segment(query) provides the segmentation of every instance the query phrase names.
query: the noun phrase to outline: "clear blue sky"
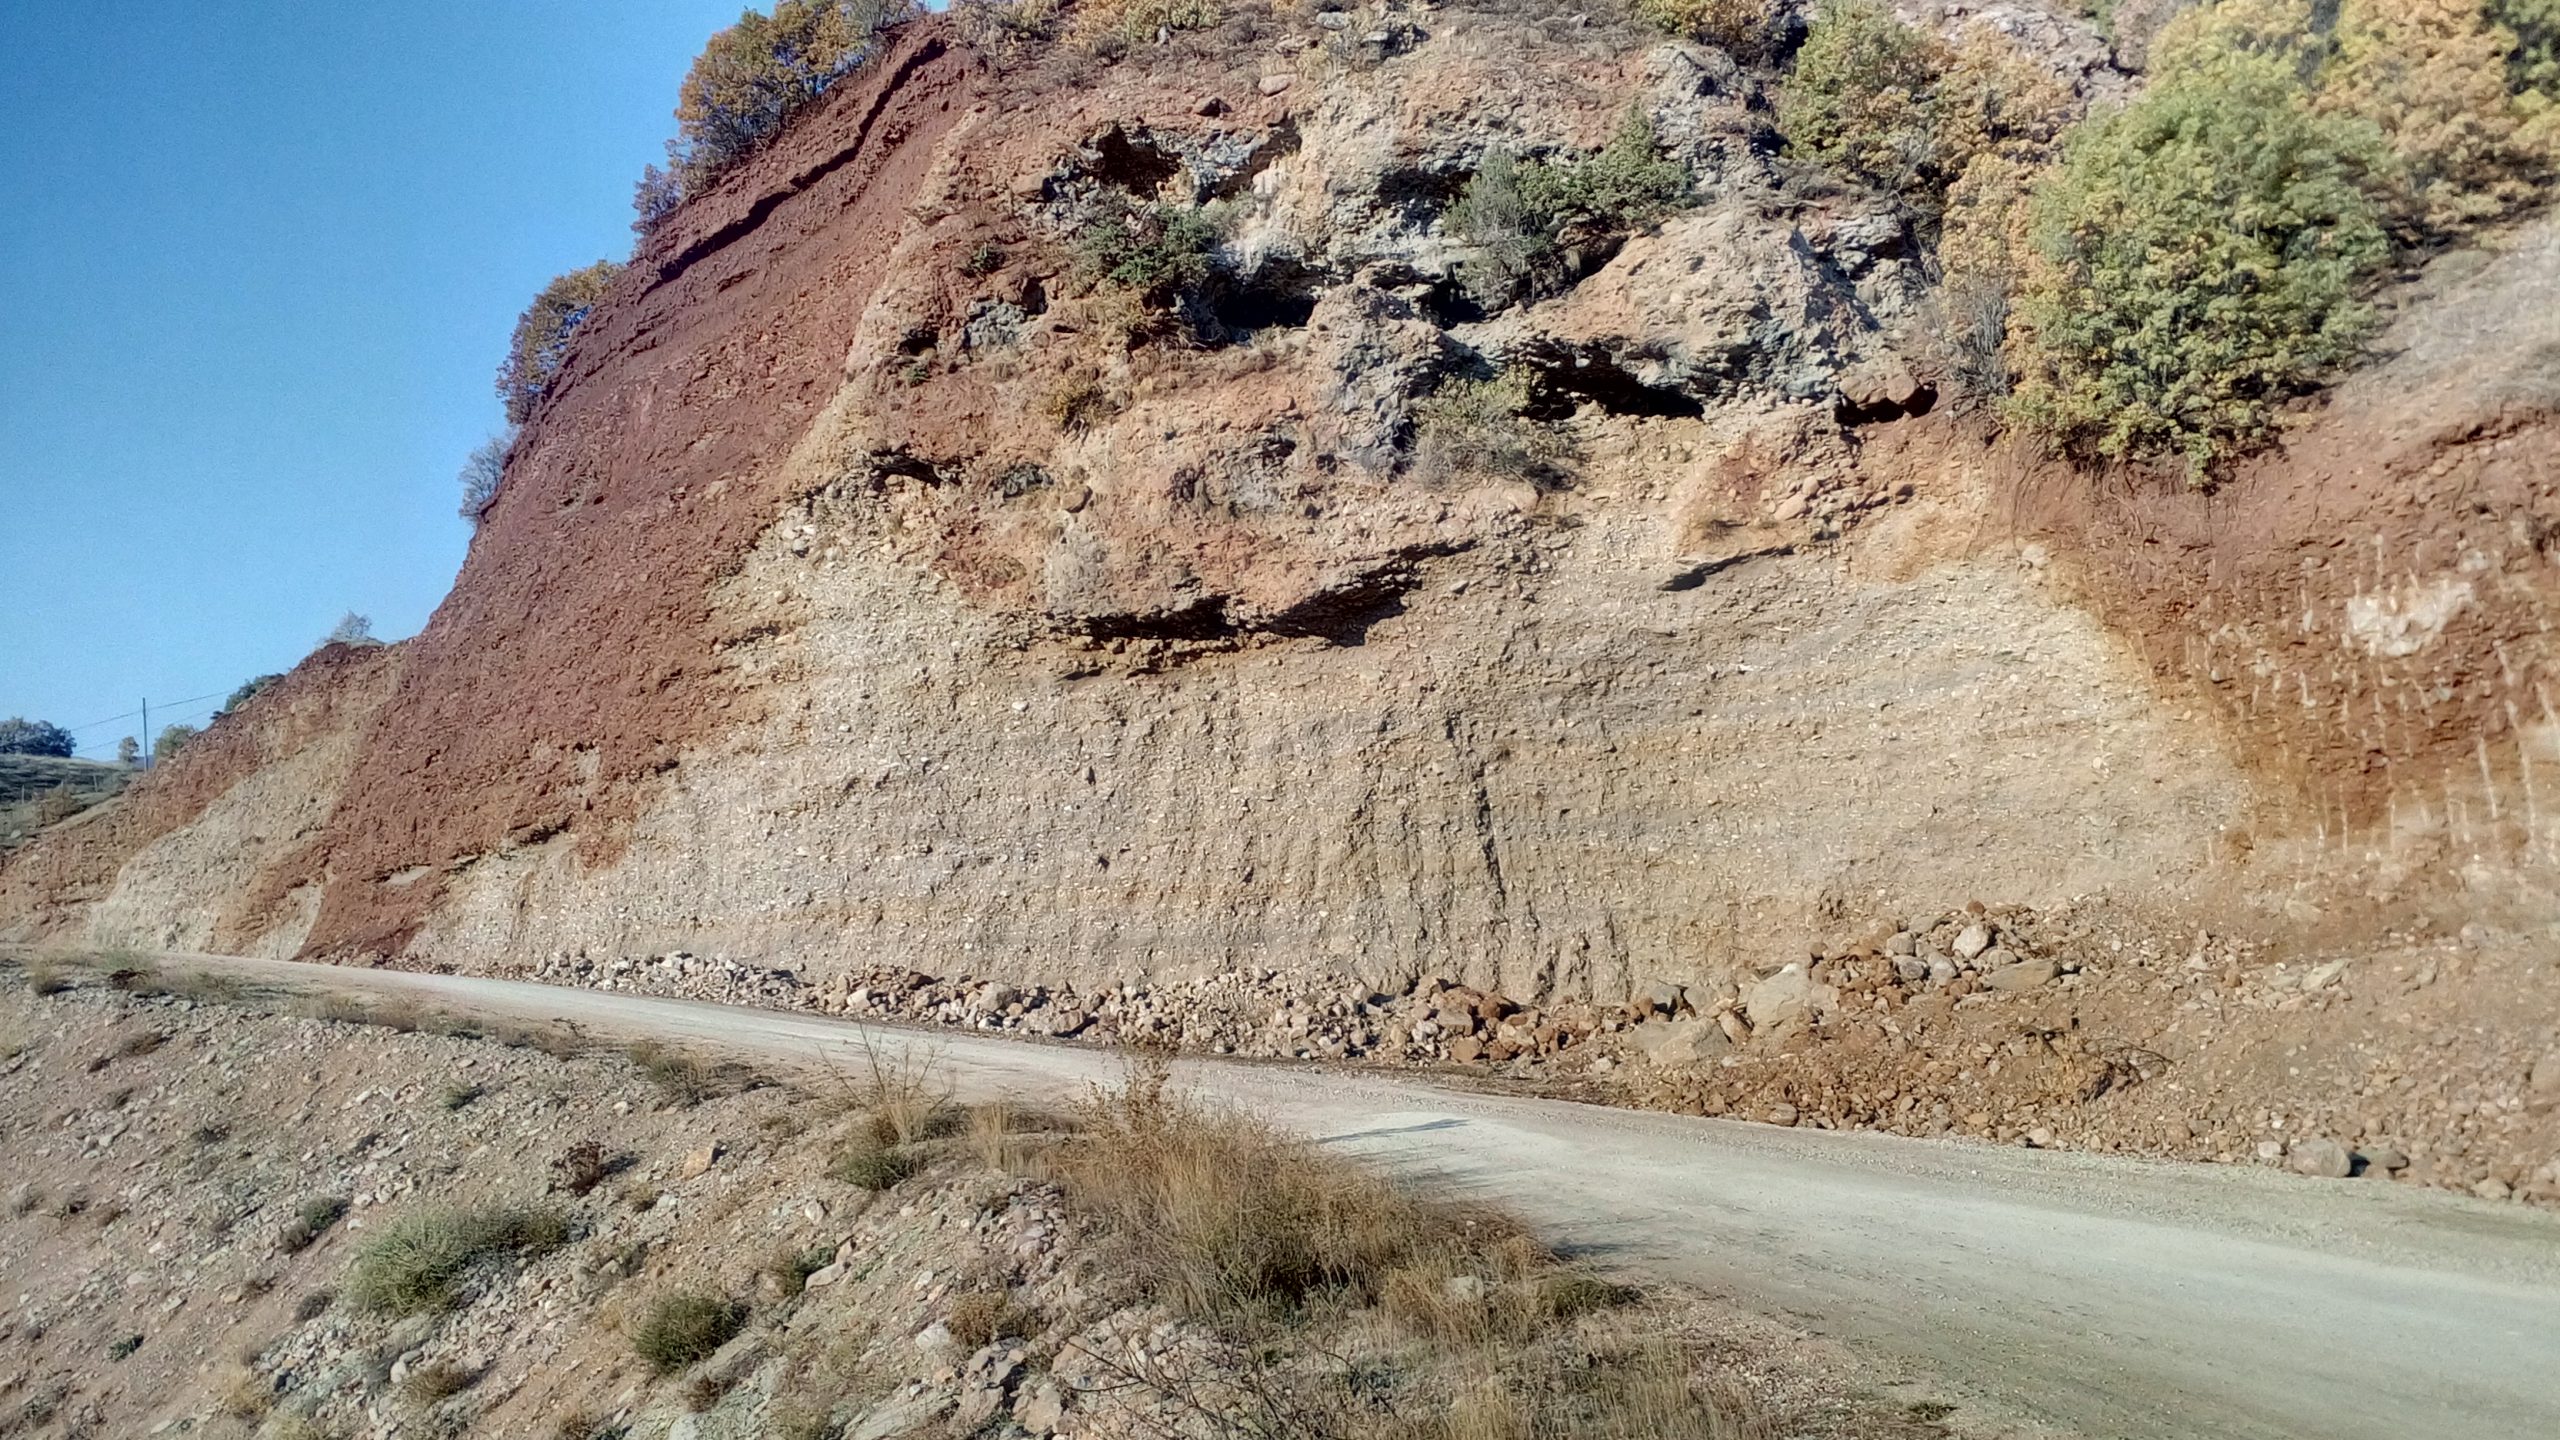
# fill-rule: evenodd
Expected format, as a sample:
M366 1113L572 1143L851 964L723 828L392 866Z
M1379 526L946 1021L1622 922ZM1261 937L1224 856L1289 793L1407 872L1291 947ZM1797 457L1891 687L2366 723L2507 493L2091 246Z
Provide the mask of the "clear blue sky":
M0 132L12 137L0 209L0 718L15 713L73 726L165 701L226 691L252 674L288 669L349 609L369 615L385 639L414 633L446 592L467 544L454 475L467 451L501 423L490 380L515 315L550 275L628 250L631 185L668 136L678 81L709 34L737 17L742 0L217 0L99 6L91 0L0 0ZM108 754L128 722L81 731L82 754ZM169 718L203 719L209 700Z

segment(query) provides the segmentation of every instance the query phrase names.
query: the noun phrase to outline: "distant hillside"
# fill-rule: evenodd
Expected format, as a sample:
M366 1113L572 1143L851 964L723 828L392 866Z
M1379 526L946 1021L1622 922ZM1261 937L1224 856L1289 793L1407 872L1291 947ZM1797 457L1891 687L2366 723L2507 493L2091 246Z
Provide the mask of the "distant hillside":
M84 760L12 754L0 756L0 854L28 841L42 827L83 811L117 794L123 786L128 772L119 765Z

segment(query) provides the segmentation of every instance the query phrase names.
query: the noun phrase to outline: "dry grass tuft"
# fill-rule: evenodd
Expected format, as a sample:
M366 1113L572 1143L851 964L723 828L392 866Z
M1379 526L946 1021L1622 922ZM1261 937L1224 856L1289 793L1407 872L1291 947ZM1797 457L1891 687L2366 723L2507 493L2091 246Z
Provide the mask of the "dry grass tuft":
M635 1352L658 1376L673 1374L715 1353L744 1327L748 1313L746 1307L718 1296L698 1291L677 1291L657 1296L632 1336Z
M213 1389L216 1409L231 1418L253 1423L263 1418L273 1407L275 1396L273 1386L244 1364L232 1364L225 1367L216 1378Z
M736 1062L718 1061L651 1041L639 1041L625 1051L627 1058L669 1103L689 1108L716 1099L758 1088L768 1082L757 1071Z
M431 1208L410 1211L394 1220L365 1245L348 1271L346 1291L361 1307L382 1313L405 1315L448 1309L459 1302L461 1286L471 1273L506 1256L533 1257L556 1249L569 1240L570 1222L564 1213L539 1207L496 1206L473 1209Z
M483 1372L451 1361L440 1360L422 1365L410 1371L401 1385L403 1396L419 1406L432 1406L470 1389L480 1381Z
M1026 1338L1038 1332L1041 1322L1036 1311L1014 1302L1005 1290L987 1290L964 1293L952 1299L945 1325L961 1349L972 1353L1002 1338Z
M1422 1202L1377 1176L1245 1116L1212 1111L1168 1090L1169 1066L1160 1058L1140 1063L1123 1089L1097 1094L1080 1115L1080 1138L1060 1153L1057 1174L1072 1204L1119 1236L1148 1289L1194 1317L1286 1316L1320 1299L1375 1304L1394 1275L1409 1270L1459 1271L1492 1264L1495 1248L1518 1240L1518 1228L1497 1215Z

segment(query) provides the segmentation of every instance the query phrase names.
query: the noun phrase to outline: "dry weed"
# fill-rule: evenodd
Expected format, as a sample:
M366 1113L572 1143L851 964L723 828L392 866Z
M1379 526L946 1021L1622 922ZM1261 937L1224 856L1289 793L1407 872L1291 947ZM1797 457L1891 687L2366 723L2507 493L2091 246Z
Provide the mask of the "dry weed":
M1080 1138L1059 1155L1058 1176L1072 1204L1119 1236L1148 1289L1194 1316L1286 1315L1322 1297L1372 1304L1395 1272L1427 1264L1454 1272L1517 1236L1517 1228L1498 1216L1420 1201L1376 1175L1243 1115L1212 1111L1169 1090L1170 1065L1160 1057L1140 1061L1122 1089L1097 1093L1080 1114Z

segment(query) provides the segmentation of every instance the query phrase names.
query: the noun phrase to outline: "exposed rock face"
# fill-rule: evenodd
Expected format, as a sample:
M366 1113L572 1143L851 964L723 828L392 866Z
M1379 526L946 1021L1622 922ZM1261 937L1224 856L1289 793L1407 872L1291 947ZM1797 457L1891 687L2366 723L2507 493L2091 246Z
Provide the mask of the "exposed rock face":
M2126 573L2121 516L2017 502L2074 481L1999 450L1935 402L1926 267L1898 219L1870 198L1798 194L1777 170L1750 73L1700 47L1447 10L1355 34L1286 16L1138 52L1119 64L981 54L945 19L911 25L878 66L652 238L576 342L447 603L419 639L301 693L333 688L334 728L280 727L264 698L233 726L257 762L173 766L82 839L47 839L0 871L0 930L467 966L687 949L751 954L823 977L895 961L1035 981L1321 969L1389 987L1432 971L1524 996L1623 996L1637 983L1800 959L1843 914L2121 892L2174 918L2323 839L2341 775L2435 787L2467 747L2394 720L2363 750L2295 742L2373 698L2321 690L2300 716L2251 704L2198 720L2190 657L2249 636L2254 696L2325 684L2337 659L2266 660L2300 607L2288 580L2316 530L2350 554L2410 497L2400 461L2263 553L2230 536L2191 574ZM1696 203L1644 232L1577 250L1555 294L1490 310L1470 298L1447 208L1490 149L1570 158L1603 144L1632 102L1696 180ZM2422 673L2477 679L2494 654L2534 682L2540 597L2531 482L2508 481L2468 527L2494 575L2447 548L2413 582L2319 596L2423 711ZM1090 287L1075 247L1100 216L1208 201L1226 218L1218 287L1168 316ZM1511 367L1561 457L1538 474L1417 463L1416 398ZM2468 446L2547 477L2546 412L2527 394ZM2349 454L2363 432L2342 413L2304 451ZM2142 502L2186 525L2218 512L2169 496Z

